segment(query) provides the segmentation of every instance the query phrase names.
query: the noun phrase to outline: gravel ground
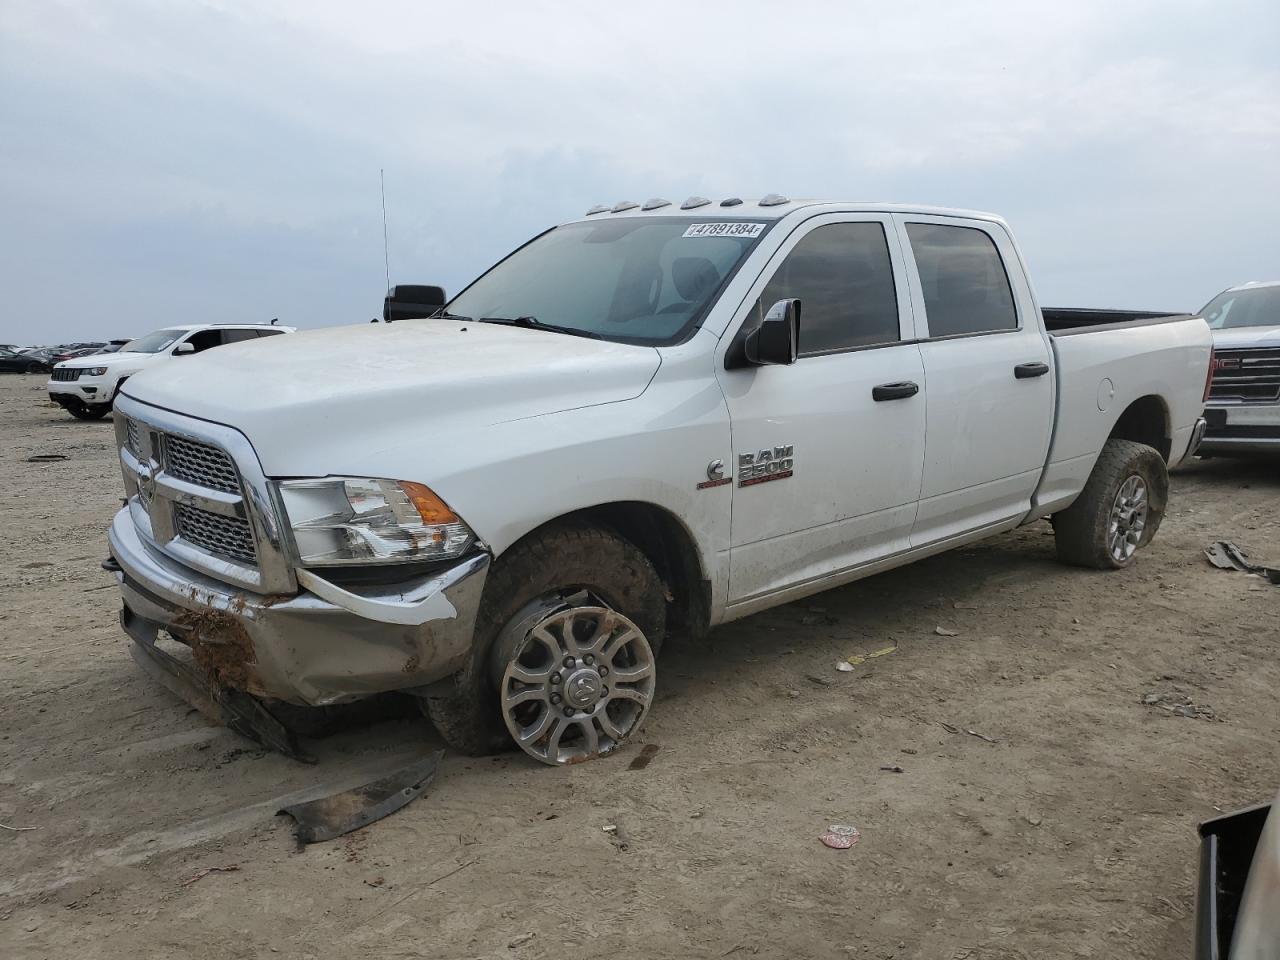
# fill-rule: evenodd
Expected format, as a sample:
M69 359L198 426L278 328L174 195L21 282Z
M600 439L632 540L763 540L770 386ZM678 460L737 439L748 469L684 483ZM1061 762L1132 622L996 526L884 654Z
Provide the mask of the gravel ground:
M278 808L286 797L417 757L438 743L425 721L404 712L315 744L321 764L306 768L212 726L139 672L117 623L118 595L99 562L120 486L109 422L79 423L44 400L42 377L0 378L0 690L0 823L25 830L0 830L0 954L9 957L584 957L928 957L949 960L1066 957L1185 958L1192 940L1198 820L1272 796L1279 785L1280 587L1207 565L1200 551L1211 539L1230 538L1261 560L1280 562L1278 465L1203 461L1176 472L1166 525L1132 570L1107 575L1057 566L1046 523L723 627L699 645L667 649L659 668L659 700L637 742L610 759L554 771L514 754L479 761L448 755L433 787L406 809L349 837L299 850ZM855 823L862 839L850 850L829 850L816 839L831 822ZM834 661L891 647L897 649L841 674ZM27 462L38 453L66 454L64 462ZM652 762L631 768L647 744Z

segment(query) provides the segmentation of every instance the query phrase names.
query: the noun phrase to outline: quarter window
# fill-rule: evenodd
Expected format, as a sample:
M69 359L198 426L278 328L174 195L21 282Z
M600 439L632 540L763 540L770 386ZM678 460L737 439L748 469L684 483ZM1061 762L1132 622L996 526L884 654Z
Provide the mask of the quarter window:
M1018 325L1010 284L997 248L989 235L980 229L940 224L908 223L906 227L919 275L926 309L930 337L944 337L1016 329Z
M859 347L896 342L900 339L898 311L890 257L884 228L879 222L835 223L814 229L797 243L767 284L756 306L761 317L777 300L797 298L801 301L799 352L803 357Z

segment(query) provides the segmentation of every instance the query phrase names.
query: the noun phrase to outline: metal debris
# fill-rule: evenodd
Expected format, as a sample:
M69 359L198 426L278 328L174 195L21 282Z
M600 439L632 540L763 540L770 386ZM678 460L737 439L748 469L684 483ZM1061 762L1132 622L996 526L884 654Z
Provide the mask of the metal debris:
M1280 585L1280 569L1257 564L1248 559L1248 555L1232 542L1219 540L1211 544L1204 552L1210 563L1221 569L1235 570L1261 576L1273 584Z
M296 822L295 836L300 843L307 844L333 839L377 821L405 806L423 792L435 775L444 752L440 750L423 759L361 786L314 800L286 807L277 812L293 817Z
M997 739L985 735L972 729L966 729L964 733L978 738L989 743L998 743Z
M860 832L856 827L846 824L830 824L825 832L819 836L819 840L825 845L833 849L847 849L857 843L860 838Z

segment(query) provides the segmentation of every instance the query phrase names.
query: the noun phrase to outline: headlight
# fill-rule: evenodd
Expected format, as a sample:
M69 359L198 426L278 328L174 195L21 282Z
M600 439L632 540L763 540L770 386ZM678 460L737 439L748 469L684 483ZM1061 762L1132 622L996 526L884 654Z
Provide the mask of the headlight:
M381 479L347 478L284 481L277 484L302 564L310 566L388 563L445 559L461 555L474 541L472 530L437 496L423 484Z
M85 369L84 373L89 376L101 376L106 374L108 369L107 367L95 367Z

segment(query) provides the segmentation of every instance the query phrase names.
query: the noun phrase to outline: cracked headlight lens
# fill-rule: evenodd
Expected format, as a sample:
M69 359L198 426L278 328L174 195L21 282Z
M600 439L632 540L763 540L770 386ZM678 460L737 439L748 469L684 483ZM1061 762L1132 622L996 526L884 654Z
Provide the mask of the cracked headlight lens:
M327 478L283 481L277 485L302 565L311 566L390 563L446 559L462 555L476 539L468 526L427 486L414 482L363 478Z

